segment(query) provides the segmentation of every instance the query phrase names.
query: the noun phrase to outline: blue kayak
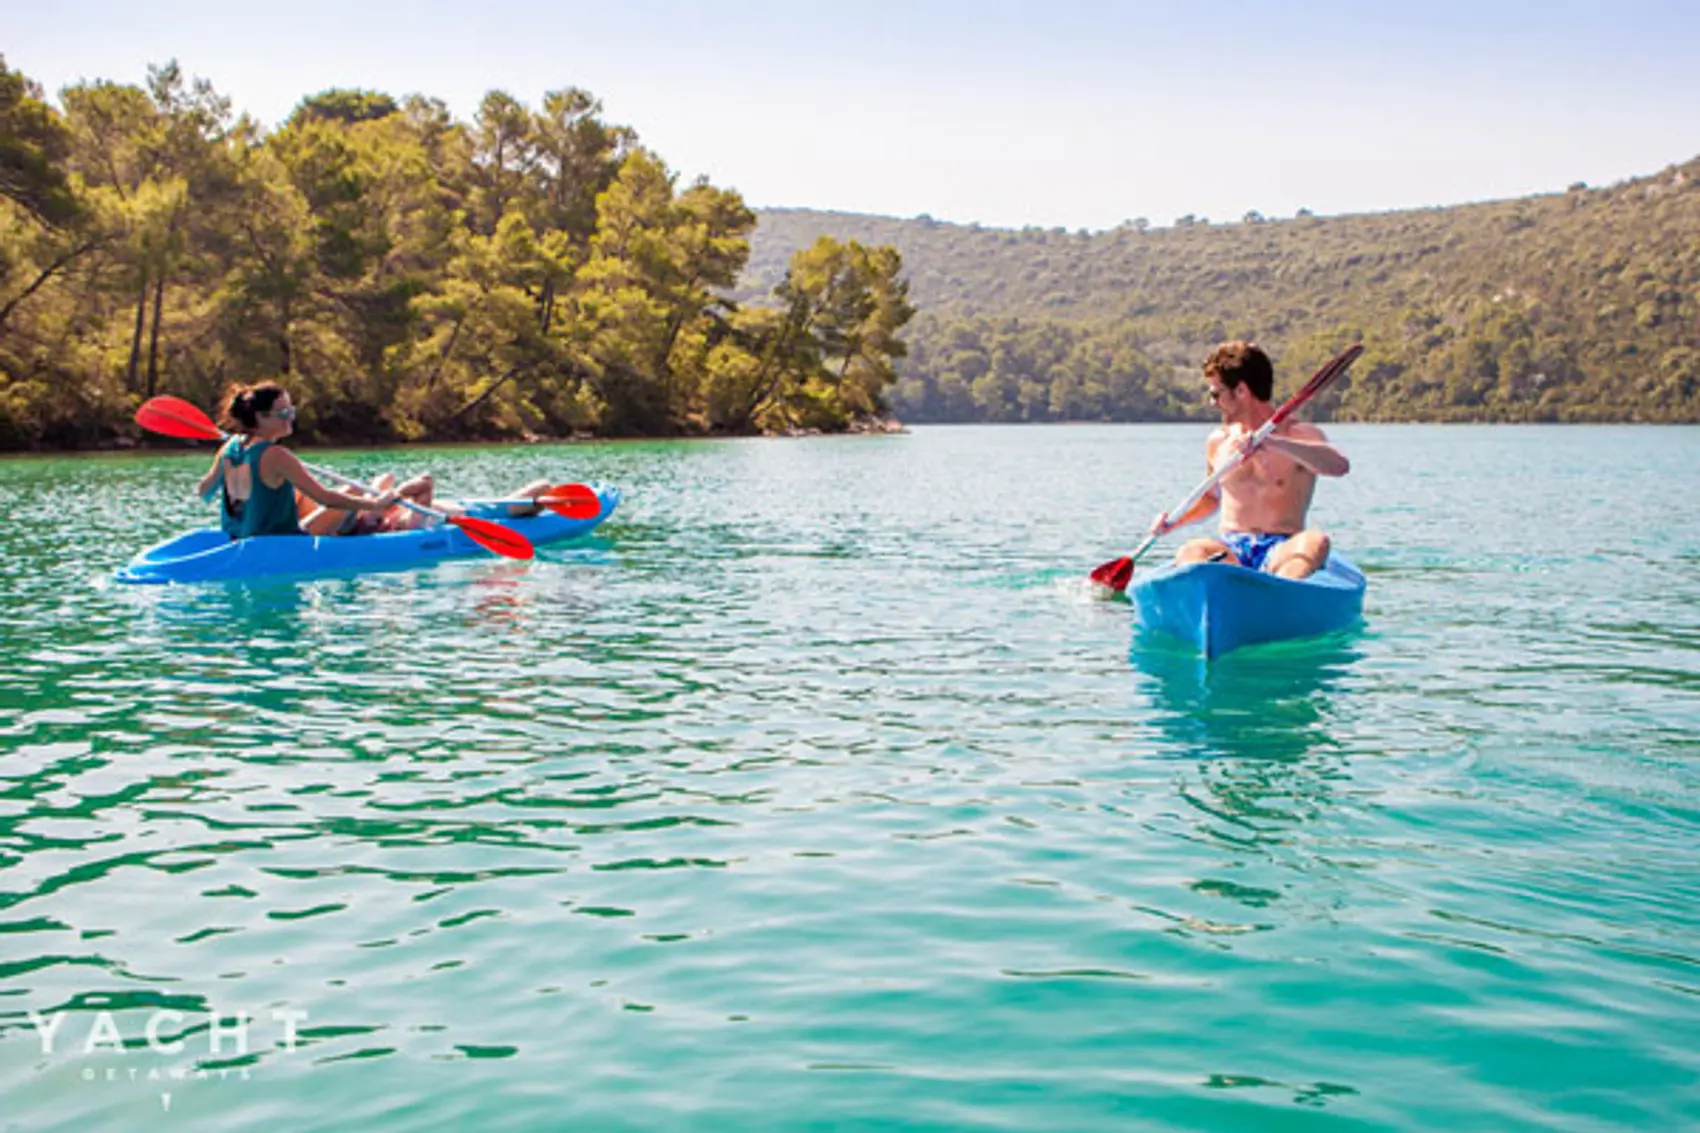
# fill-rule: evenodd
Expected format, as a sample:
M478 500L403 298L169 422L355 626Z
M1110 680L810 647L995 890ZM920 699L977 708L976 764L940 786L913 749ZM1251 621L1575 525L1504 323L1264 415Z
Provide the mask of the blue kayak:
M400 570L428 565L444 559L492 554L455 527L446 525L405 531L349 536L262 536L232 541L221 529L194 530L146 550L115 574L118 582L152 584L238 581L264 578ZM536 516L510 517L505 507L468 508L467 514L497 521L539 545L580 536L596 528L614 511L621 498L618 488L598 483L590 484L602 503L598 516L573 520L546 509Z
M1345 629L1361 620L1366 581L1362 573L1344 556L1335 551L1321 570L1302 580L1293 580L1227 563L1199 563L1165 567L1137 581L1129 588L1142 627L1185 640L1209 659L1248 645L1319 635Z

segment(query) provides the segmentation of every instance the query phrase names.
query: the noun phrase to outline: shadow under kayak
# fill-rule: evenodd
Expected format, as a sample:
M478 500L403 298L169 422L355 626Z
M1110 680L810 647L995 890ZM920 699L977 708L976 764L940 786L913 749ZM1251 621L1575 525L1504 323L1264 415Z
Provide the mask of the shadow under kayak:
M145 550L115 574L118 582L137 584L154 584L234 581L274 577L402 570L428 565L446 559L491 554L458 529L445 525L414 530L350 536L263 536L233 541L220 529L195 530ZM469 508L467 514L495 520L541 545L582 535L598 527L616 508L622 495L614 486L592 483L602 507L596 517L573 520L546 509L536 516L511 517L505 507Z
M1366 580L1360 571L1344 556L1335 551L1321 570L1302 580L1293 580L1227 563L1197 563L1163 568L1135 582L1129 592L1137 608L1140 627L1184 639L1209 659L1248 645L1319 635L1345 629L1361 620Z

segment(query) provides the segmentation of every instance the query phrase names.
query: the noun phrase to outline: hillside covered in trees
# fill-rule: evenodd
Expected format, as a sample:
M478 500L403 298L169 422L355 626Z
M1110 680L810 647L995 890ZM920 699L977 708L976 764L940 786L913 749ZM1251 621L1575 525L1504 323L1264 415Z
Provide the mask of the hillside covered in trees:
M1350 341L1363 340L1368 351L1341 389L1327 392L1317 413L1341 419L1535 421L1700 421L1700 159L1622 184L1516 200L1383 214L1270 220L1252 213L1230 225L1189 217L1164 230L1134 220L1100 234L1048 229L1008 230L801 210L763 210L741 296L752 296L782 274L786 254L822 233L898 249L919 310L891 399L898 415L909 421L1152 420L1205 417L1197 365L1212 344L1229 337L1252 337L1272 350L1284 388L1293 388L1326 357Z
M342 90L308 96L277 129L266 130L172 63L151 70L145 83L84 82L49 97L0 59L0 448L100 446L138 436L130 418L141 399L168 391L210 407L228 382L280 377L296 391L308 440L367 441L578 435L707 435L798 428L841 429L890 409L907 421L1171 420L1205 417L1197 363L1216 341L1249 336L1269 347L1289 388L1347 341L1364 340L1367 356L1315 409L1323 417L1388 420L1700 421L1700 159L1617 185L1500 202L1361 216L1182 220L1163 230L1134 219L1110 231L1014 230L789 209L752 211L736 192L679 179L582 89L550 91L534 109L497 90L463 123L434 98Z
M756 218L737 193L700 182L684 186L630 129L604 121L598 101L578 88L549 92L535 110L500 91L486 95L472 122L456 121L439 100L333 90L304 99L284 124L269 133L174 63L151 69L145 85L87 81L60 91L56 103L0 59L0 448L109 444L137 436L130 417L140 400L167 391L210 407L229 382L279 378L293 389L307 439L373 441L582 434L647 435L738 433L794 427L840 429L879 410L911 311L898 257L890 249L813 239L767 277L756 305L733 302Z

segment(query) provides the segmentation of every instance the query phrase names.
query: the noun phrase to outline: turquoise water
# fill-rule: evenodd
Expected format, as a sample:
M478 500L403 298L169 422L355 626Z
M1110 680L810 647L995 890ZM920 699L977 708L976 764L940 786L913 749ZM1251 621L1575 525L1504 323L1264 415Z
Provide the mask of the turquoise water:
M352 473L431 466L449 489L487 494L538 476L604 478L627 490L622 509L594 541L545 549L534 565L463 561L424 572L231 588L123 589L106 580L128 555L205 515L189 495L205 454L0 461L0 1009L0 1130L120 1128L457 1129L861 1128L1350 1130L1675 1129L1700 1123L1700 543L1696 429L1336 427L1356 471L1320 489L1316 514L1371 577L1362 631L1200 663L1130 632L1130 606L1092 600L1080 577L1130 544L1201 475L1199 427L926 428L901 437L318 453ZM246 1055L207 1023L251 1014ZM290 1051L278 1011L306 1012ZM29 1013L59 1026L48 1052Z

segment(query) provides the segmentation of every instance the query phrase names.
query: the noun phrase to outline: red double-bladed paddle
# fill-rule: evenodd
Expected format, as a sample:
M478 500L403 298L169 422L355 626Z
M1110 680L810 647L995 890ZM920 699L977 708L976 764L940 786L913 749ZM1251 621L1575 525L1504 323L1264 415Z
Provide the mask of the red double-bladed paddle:
M135 420L144 429L174 438L196 440L225 440L229 435L218 428L211 419L196 406L180 398L167 395L150 399L137 410ZM403 499L397 498L397 503L416 512L454 525L480 546L505 557L526 560L534 557L534 549L530 541L521 534L491 521L468 516L456 516ZM315 476L349 487L365 489L360 482L325 468L303 464Z
M1344 373L1364 350L1362 344L1355 344L1328 361L1252 435L1246 447L1223 463L1181 503L1166 514L1176 518L1186 514L1251 452L1255 449L1288 417L1319 391ZM1131 581L1136 561L1155 543L1157 535L1148 536L1131 554L1100 565L1091 572L1091 580L1116 592L1123 592Z

